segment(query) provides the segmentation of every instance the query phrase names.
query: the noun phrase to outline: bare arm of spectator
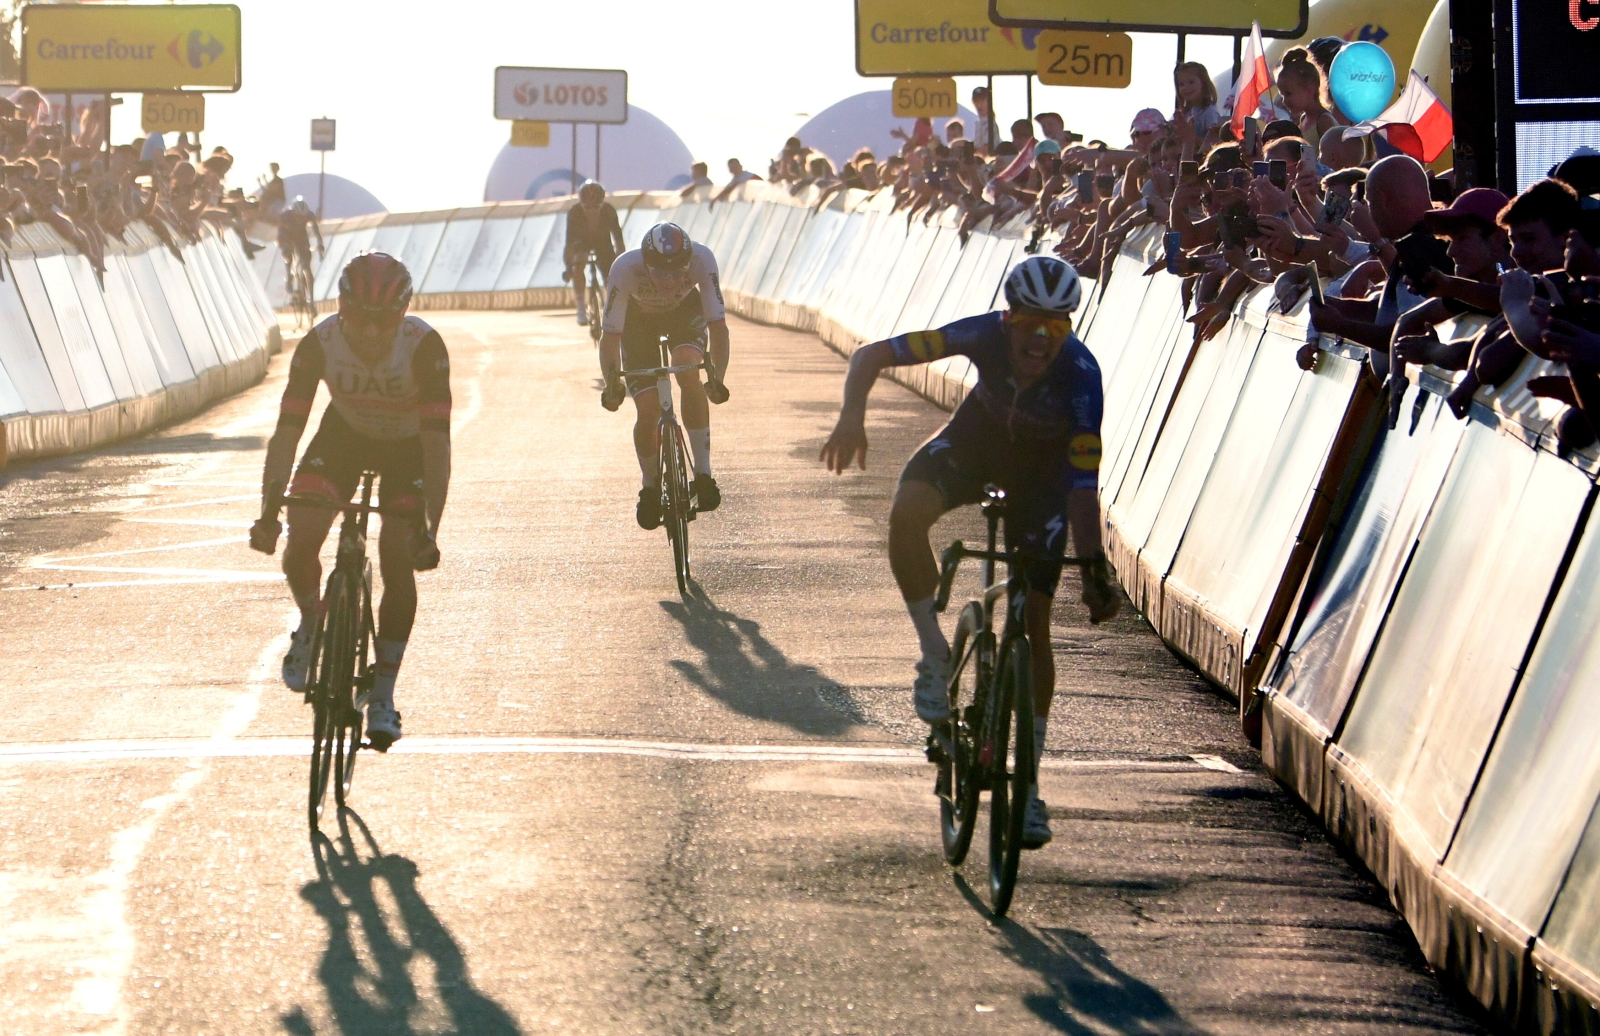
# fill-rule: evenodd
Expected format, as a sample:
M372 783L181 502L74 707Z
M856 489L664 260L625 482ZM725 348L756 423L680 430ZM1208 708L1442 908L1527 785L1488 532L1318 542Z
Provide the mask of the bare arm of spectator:
M1489 313L1500 312L1500 286L1495 283L1487 283L1446 274L1433 269L1424 283L1413 285L1421 292L1436 299L1454 299L1474 308Z

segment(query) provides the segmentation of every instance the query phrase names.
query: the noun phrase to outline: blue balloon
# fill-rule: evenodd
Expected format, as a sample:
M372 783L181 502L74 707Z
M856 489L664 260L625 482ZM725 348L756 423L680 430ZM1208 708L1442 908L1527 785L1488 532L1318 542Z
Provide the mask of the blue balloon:
M1359 41L1348 44L1341 49L1330 66L1328 76L1331 97L1345 116L1353 122L1360 122L1376 117L1387 108L1393 96L1396 80L1394 64L1382 47L1370 42Z

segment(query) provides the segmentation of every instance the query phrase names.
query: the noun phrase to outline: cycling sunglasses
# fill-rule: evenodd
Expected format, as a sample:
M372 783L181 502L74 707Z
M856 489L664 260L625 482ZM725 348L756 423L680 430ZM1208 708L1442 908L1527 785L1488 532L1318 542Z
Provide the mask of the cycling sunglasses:
M1039 314L1012 311L1010 318L1011 325L1026 334L1038 335L1053 339L1065 340L1072 333L1073 325L1070 316L1047 316Z

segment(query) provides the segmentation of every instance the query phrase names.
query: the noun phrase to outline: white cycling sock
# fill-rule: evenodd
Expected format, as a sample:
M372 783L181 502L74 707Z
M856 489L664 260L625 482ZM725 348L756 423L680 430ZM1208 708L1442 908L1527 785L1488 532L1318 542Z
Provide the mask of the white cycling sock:
M1034 733L1035 761L1036 765L1042 759L1046 740L1048 721L1047 717L1040 717L1036 715ZM1030 785L1030 799L1040 799L1038 782L1036 782Z
M392 708L396 679L407 645L406 640L389 640L378 638L375 643L376 665L374 671L374 682L369 701L381 702Z
M709 426L701 429L686 429L689 444L693 459L693 467L697 475L711 475L710 430Z
M658 458L647 453L639 447L635 442L636 456L641 470L642 486L647 487L659 486Z
M905 602L917 633L923 655L948 659L950 652L949 645L941 629L937 612L935 608L935 598L931 597L920 600Z

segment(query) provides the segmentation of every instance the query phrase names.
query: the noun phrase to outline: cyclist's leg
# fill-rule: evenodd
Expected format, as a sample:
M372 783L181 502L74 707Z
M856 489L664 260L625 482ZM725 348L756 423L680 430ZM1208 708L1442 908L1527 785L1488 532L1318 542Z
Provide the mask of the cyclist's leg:
M290 487L291 494L323 497L335 503L348 501L360 476L361 462L353 433L336 410L330 408L301 458ZM302 614L302 627L307 629L306 618L314 619L320 604L322 569L320 553L336 513L323 508L290 506L288 510L288 537L281 566Z
M1046 452L1033 463L1014 467L1007 480L1010 509L1007 549L1021 548L1064 557L1067 543L1067 486L1065 461ZM1051 611L1060 576L1061 566L1044 562L1028 562L1018 566L1014 591L1025 592L1024 625L1029 641L1034 704L1034 758L1042 757L1047 738L1048 719L1055 689L1055 666L1051 632ZM1028 843L1036 845L1049 840L1048 816L1035 784L1030 793Z
M586 298L585 255L570 252L566 257L568 281L572 291L576 309L580 318L586 316L587 303Z
M686 371L676 375L680 391L680 414L691 450L696 475L709 477L711 473L710 446L710 406L699 371ZM699 363L704 357L706 331L700 296L697 288L667 315L669 340L674 346L673 356L674 364Z
M633 438L644 487L659 485L659 449L657 425L661 414L655 377L628 377L627 389L635 404L636 416ZM629 301L622 334L621 355L623 369L640 369L660 366L659 339L659 315L646 313Z

